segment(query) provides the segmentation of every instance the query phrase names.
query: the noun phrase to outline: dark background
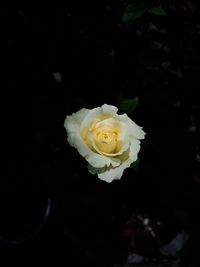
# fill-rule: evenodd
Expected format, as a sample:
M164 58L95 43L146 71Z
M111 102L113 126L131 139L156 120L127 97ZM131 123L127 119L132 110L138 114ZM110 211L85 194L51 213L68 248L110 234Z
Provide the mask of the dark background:
M131 249L128 242L122 236L127 221L132 214L144 214L156 220L164 220L163 242L168 241L180 230L185 229L190 236L189 243L181 258L183 266L199 266L198 249L200 213L199 202L200 198L199 153L199 103L198 92L200 85L200 11L198 1L185 0L181 1L139 1L142 7L160 6L166 11L166 16L153 15L146 11L141 17L125 22L122 18L129 1L102 1L98 4L88 6L76 3L65 8L18 9L0 8L1 72L1 158L3 163L0 181L0 259L26 262L26 257L31 261L51 263L53 260L74 266L109 266L116 262L124 262L127 254ZM119 106L119 95L127 99L139 96L139 105L129 116L137 123L142 126L147 134L140 153L140 164L137 170L131 168L125 171L121 180L109 184L88 173L85 160L81 158L77 151L68 145L66 133L63 126L65 117L82 108L94 108L105 103ZM152 256L156 256L143 245L139 252ZM61 80L54 78L60 75Z

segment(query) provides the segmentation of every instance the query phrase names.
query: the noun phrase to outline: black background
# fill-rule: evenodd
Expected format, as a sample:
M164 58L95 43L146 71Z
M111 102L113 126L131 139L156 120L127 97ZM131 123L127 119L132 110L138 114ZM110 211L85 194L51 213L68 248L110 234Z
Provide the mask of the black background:
M47 265L54 260L66 263L72 262L76 265L108 266L114 262L123 260L129 250L121 236L125 223L132 213L141 213L165 221L168 240L183 227L191 234L191 243L188 250L184 255L184 263L196 262L198 257L199 213L199 136L199 103L198 92L200 84L200 13L198 1L186 1L168 1L150 1L152 6L162 4L168 15L163 17L156 16L146 13L140 18L126 23L122 21L121 16L128 3L127 1L102 1L98 4L88 6L84 3L71 5L65 8L16 9L4 8L0 10L1 61L1 155L2 163L0 185L0 254L8 260L26 262L26 258L35 262L45 261ZM139 106L130 116L135 122L142 126L147 134L140 155L140 165L137 172L131 169L126 170L121 180L108 184L88 173L85 160L81 158L77 151L68 145L66 133L63 126L65 117L83 107L94 108L105 103L118 106L118 97L122 94L126 98L139 96ZM60 84L54 77L54 72L60 72L62 79ZM44 215L48 202L51 207L50 213L45 219ZM178 218L180 213L184 214L185 220Z

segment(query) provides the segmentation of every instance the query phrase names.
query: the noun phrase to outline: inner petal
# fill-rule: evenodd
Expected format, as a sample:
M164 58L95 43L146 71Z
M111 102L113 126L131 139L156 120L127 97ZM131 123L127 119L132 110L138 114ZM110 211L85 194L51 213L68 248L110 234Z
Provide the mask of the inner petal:
M118 137L117 133L110 131L99 131L94 135L95 143L99 149L103 152L107 153L111 153L115 152L115 151L117 144Z
M117 150L120 149L119 141L121 133L120 127L118 122L111 118L98 122L94 125L93 126L91 130L93 135L94 141L99 150L105 153L115 153L117 148Z
M82 129L81 134L83 140L86 145L93 151L101 155L104 155L112 158L113 159L124 153L129 147L130 146L127 126L123 123L124 122L119 121L117 117L113 118L105 118L103 115L102 117L98 116L98 117L94 119L90 126Z

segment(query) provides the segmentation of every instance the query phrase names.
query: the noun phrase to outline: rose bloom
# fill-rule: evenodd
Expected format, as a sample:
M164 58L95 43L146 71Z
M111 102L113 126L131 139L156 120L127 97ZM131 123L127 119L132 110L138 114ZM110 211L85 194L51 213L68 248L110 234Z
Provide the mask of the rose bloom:
M140 139L144 139L145 133L140 126L139 126L129 118L126 114L120 115L117 114L118 109L114 106L105 104L103 106L92 109L88 109L84 108L75 113L65 118L64 126L68 135L68 141L71 146L75 147L78 151L88 162L88 170L93 174L97 174L100 179L111 183L113 180L120 179L124 170L130 166L133 162L137 160L140 147Z

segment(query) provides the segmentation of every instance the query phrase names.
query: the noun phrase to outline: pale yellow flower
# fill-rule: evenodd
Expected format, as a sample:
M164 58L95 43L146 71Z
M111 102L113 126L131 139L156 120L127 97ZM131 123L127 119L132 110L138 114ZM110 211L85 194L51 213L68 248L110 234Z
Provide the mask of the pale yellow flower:
M93 174L97 174L100 179L111 183L113 180L120 179L124 170L130 166L133 162L137 160L140 147L140 139L144 139L145 133L140 126L139 126L129 118L126 114L120 115L117 114L118 109L114 106L105 104L101 107L98 107L90 110L84 108L77 112L65 118L64 126L68 135L68 141L71 146L75 147L82 156L87 160L89 171Z

